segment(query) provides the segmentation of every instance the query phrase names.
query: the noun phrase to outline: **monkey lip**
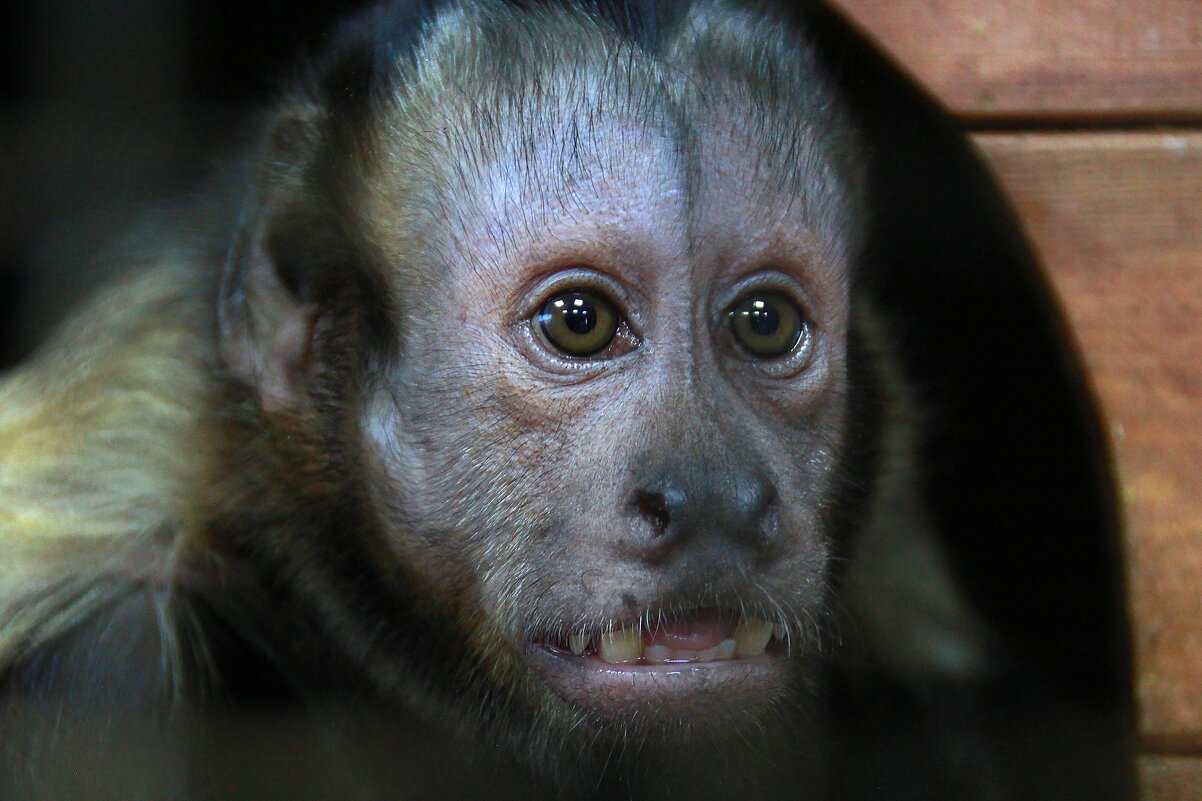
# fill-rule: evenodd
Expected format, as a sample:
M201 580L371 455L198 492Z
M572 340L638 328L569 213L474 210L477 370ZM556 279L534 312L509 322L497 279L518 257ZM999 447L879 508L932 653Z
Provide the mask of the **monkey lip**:
M768 701L782 690L789 677L788 631L761 618L725 615L708 608L680 618L607 629L597 633L583 631L564 636L549 636L534 640L529 650L532 665L554 693L569 702L612 717L641 708L648 713L670 713L682 719L694 716L713 718L725 706L745 715L757 698Z

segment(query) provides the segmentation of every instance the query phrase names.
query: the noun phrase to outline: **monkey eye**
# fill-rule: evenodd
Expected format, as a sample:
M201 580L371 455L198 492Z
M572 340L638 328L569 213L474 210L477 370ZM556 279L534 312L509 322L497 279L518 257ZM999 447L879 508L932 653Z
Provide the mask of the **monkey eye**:
M599 294L590 291L573 289L554 295L544 304L534 320L545 342L556 350L573 357L587 357L604 350L614 338L620 321L619 314L611 303Z
M797 305L785 295L771 292L759 292L745 297L732 306L728 313L730 329L735 341L741 348L754 357L767 359L783 356L793 350L807 333L807 328Z

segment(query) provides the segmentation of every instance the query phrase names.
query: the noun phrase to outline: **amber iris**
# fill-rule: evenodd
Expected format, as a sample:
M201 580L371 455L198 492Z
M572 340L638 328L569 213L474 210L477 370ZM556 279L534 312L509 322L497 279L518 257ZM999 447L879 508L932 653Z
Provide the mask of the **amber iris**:
M737 344L750 355L759 358L775 358L788 354L799 344L805 333L805 325L797 305L784 295L773 293L758 293L746 297L736 303L728 313L731 332Z
M575 357L586 357L604 350L614 338L619 322L618 314L610 302L598 294L584 290L572 290L554 295L542 307L536 318L537 323L543 337L549 345L567 355Z

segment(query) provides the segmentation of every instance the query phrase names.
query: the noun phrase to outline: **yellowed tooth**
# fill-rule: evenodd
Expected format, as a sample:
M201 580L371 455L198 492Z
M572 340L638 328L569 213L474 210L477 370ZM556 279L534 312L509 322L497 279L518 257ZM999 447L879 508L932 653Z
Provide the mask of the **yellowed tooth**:
M728 660L733 658L736 652L737 644L734 639L728 639L722 641L717 647L717 658L723 660Z
M787 631L784 625L779 623L777 623L772 625L772 637L780 641L786 641Z
M648 645L643 650L643 655L647 662L654 664L659 664L666 663L671 657L671 649L665 646L659 645Z
M582 633L574 633L569 636L569 644L571 652L578 657L583 654L588 644L588 638Z
M719 645L711 648L703 650L697 652L697 661L704 662L710 662L718 659L719 649Z
M772 635L772 625L762 619L753 617L740 622L736 628L734 634L736 645L735 655L739 657L752 657L762 655Z
M642 641L641 634L637 629L623 628L615 631L605 633L601 635L598 651L600 658L604 661L615 664L625 664L637 662L642 652Z

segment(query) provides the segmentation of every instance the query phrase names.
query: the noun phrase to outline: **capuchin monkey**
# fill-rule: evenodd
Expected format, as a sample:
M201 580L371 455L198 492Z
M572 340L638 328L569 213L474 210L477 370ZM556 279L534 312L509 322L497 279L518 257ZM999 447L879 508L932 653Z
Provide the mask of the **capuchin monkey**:
M968 588L927 492L921 460L935 423L901 345L909 335L882 291L880 224L892 212L871 176L881 153L819 38L824 11L730 0L661 3L449 1L379 4L346 23L280 96L246 162L178 221L129 251L126 277L96 299L0 385L0 798L13 799L998 798L1130 797L1130 764L1124 727L1057 692L1013 690L1012 675L1051 675L1009 624Z

